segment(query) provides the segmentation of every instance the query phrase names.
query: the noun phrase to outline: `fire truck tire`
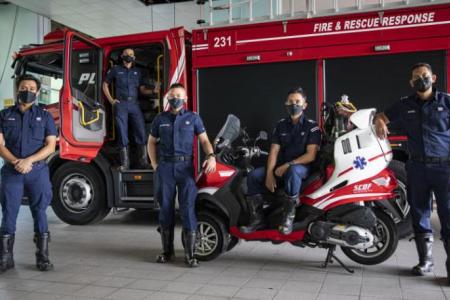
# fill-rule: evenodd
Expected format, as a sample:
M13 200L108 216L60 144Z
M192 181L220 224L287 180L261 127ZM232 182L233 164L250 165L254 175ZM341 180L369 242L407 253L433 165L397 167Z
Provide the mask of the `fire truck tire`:
M107 205L106 198L105 184L100 173L96 167L92 165L75 162L68 162L61 165L54 173L52 177L53 189L53 195L52 208L56 215L64 222L73 225L83 225L95 223L100 221L109 213L110 209Z
M398 232L399 239L402 239L412 235L413 231L410 207L407 200L406 188L407 186L407 177L405 167L405 163L397 160L392 160L389 166L390 169L394 172L398 182L398 187L396 191L397 196L395 200L397 205L406 215L401 221L396 223Z

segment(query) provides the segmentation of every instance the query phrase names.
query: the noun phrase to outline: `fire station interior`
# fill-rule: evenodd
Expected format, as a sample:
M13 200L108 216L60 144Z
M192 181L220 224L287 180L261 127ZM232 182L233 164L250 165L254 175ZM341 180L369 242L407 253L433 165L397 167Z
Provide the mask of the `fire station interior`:
M401 107L399 122L389 123L386 139L378 137L376 115L404 97L418 95L426 83L425 72L412 87L412 66L420 62L430 64L436 80L431 86L445 102L450 89L450 0L0 0L0 110L32 100L31 93L18 93L18 77L31 73L42 83L36 105L50 113L58 130L55 152L25 168L31 160L9 160L0 148L0 300L299 300L450 300L450 238L443 235L450 222L442 201L450 168L450 157L411 156L415 136L404 129L410 125L422 140L442 147L434 152L445 153L450 142L450 104L438 105L436 98L419 108ZM131 117L136 111L136 105L111 106L103 91L103 82L109 69L122 64L123 49L133 49L145 89L156 91L145 95L138 89L138 103L144 117L146 139L157 114L172 110L157 123L160 137L156 142L158 167L141 168L143 148L135 144ZM27 136L10 147L24 151L38 146L47 134L40 115L26 120L26 113L4 116L0 111L0 132L6 140ZM177 80L186 87L188 113L175 114L181 99L169 99L168 87ZM118 122L128 117L128 156L121 145L114 110L122 109ZM287 103L288 91L301 87L308 103L305 109ZM120 97L135 102L129 78L120 77ZM321 138L314 162L309 161L307 136L315 140L320 132ZM214 152L207 154L197 133L200 128L199 115ZM15 222L15 216L21 184L39 170L39 180L29 180L23 186L24 196ZM267 171L271 148L280 150L272 177ZM275 130L281 119L291 119L275 138L281 145L273 145ZM348 100L356 108L339 116L338 109ZM300 159L284 159L300 148L308 149ZM300 112L318 125L305 124L296 123ZM205 166L209 159L216 162L216 169L208 175ZM41 269L46 256L54 267L45 271ZM117 98L114 80L108 84L112 98ZM440 165L426 164L427 158L438 159ZM432 208L420 210L417 200ZM419 226L432 228L432 232L418 230ZM427 180L410 180L414 174ZM12 235L5 231L16 224ZM48 228L41 229L44 220L48 220ZM40 231L49 233L45 242ZM34 189L46 192L31 194Z

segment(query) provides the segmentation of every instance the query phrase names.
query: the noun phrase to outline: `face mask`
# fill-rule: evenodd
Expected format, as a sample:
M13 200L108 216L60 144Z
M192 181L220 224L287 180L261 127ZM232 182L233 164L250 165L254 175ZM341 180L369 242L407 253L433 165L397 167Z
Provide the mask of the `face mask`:
M184 99L178 98L170 98L172 99L168 99L168 101L172 109L176 109L175 110L183 106L184 102Z
M32 103L36 100L36 93L29 91L19 91L17 96L17 100L20 102L25 104Z
M299 105L295 104L289 104L291 105L286 105L287 110L290 116L294 116L298 115L303 112L303 107Z
M424 78L421 77L417 79L413 82L414 89L419 92L424 92L428 90L432 85L432 82L431 77L428 76Z
M127 55L123 55L125 56L122 56L123 61L127 63L133 62L135 61L135 57Z

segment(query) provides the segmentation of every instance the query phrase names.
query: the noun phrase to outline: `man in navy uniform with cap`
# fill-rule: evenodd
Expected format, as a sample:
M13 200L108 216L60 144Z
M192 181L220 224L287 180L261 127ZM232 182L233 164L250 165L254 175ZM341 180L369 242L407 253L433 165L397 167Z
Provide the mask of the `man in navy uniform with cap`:
M143 94L150 94L156 91L145 87L140 69L134 66L135 54L133 49L128 48L123 50L121 57L124 64L115 66L108 71L103 86L104 93L108 100L114 107L115 119L119 135L118 140L120 151L121 168L124 170L129 169L130 162L128 146L129 142L128 135L128 123L131 123L133 137L137 146L139 163L139 168L144 168L148 167L146 147L146 142L145 123L143 115L138 102L139 92ZM112 97L108 86L114 81L115 87L115 98Z
M263 194L269 191L273 193L278 185L284 184L284 193L283 197L284 205L284 221L279 227L279 231L284 234L291 234L293 222L295 215L295 210L302 184L302 180L306 178L309 172L309 164L314 161L321 142L321 134L320 129L315 121L307 119L303 112L307 108L306 96L302 88L297 88L288 92L287 98L285 104L289 116L279 121L274 130L272 138L272 142L266 167L261 167L256 169L250 173L247 179L247 183L248 189L246 197L249 205L250 217L247 225L240 228L242 232L249 233L264 227L262 205L263 207Z
M194 256L197 225L197 221L195 213L195 203L197 192L194 176L193 153L194 138L196 135L207 157L202 166L206 173L214 172L216 167L215 155L202 121L199 115L184 108L187 99L186 90L182 84L176 83L169 88L168 95L168 101L170 105L170 111L160 113L153 122L148 144L149 154L152 166L156 171L159 193L158 198L160 206L159 220L163 251L157 258L157 262L162 263L173 260L174 256L174 248L173 244L174 234L175 194L178 189L179 211L182 219L185 254L185 264L190 267L196 267L198 263ZM159 139L158 154L156 148Z
M447 255L446 267L448 276L446 280L450 283L450 191L449 187L450 181L450 96L433 88L436 78L430 65L426 63L418 63L412 67L411 73L410 84L415 91L413 95L403 98L378 115L375 120L377 135L381 138L385 138L389 132L386 125L391 122L397 124L406 131L408 139L409 159L406 164L407 178L407 196L411 209L416 246L420 262L412 268L412 274L421 275L432 272L434 265L432 255L433 233L430 221L430 217L432 209L431 192L435 194L438 213L441 224L441 235Z
M15 105L0 112L0 155L5 163L1 170L1 204L2 208L0 273L14 267L13 250L17 218L25 190L28 196L30 209L34 220L34 241L37 247L36 256L36 266L41 271L46 271L54 268L49 259L48 244L50 237L47 220L46 210L52 199L52 190L46 158L55 151L57 131L51 114L39 107L35 102L39 94L40 86L40 81L31 75L23 75L17 79L18 86L17 101Z

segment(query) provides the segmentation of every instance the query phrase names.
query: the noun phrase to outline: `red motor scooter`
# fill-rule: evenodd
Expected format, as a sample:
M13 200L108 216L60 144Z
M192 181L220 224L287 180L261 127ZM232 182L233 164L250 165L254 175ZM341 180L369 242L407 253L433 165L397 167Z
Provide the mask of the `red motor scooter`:
M340 246L345 254L354 261L366 265L378 264L389 258L396 249L398 241L396 225L389 213L389 200L395 197L394 191L398 185L393 173L387 167L392 158L392 152L388 141L377 139L372 123L375 109L364 109L353 114L349 119L354 125L354 129L336 139L334 143L334 162L312 171L311 175L303 182L292 233L285 235L276 230L283 218L282 202L278 201L277 192L266 196L264 208L265 228L251 233L244 233L239 230L240 226L247 224L249 215L245 196L246 188L246 176L253 168L251 164L252 158L267 154L256 145L259 140L267 139L267 134L263 132L251 143L247 133L241 128L239 119L233 115L229 115L225 124L214 141L214 146L217 157L217 171L211 174L200 173L197 179L197 184L199 191L196 205L198 220L198 240L195 254L199 260L210 260L233 248L240 239L248 241L270 241L275 244L288 242L295 246L324 248L328 250L324 267L334 259L348 271L353 272L338 259L334 253L336 246ZM239 138L243 141L241 146L237 146Z

